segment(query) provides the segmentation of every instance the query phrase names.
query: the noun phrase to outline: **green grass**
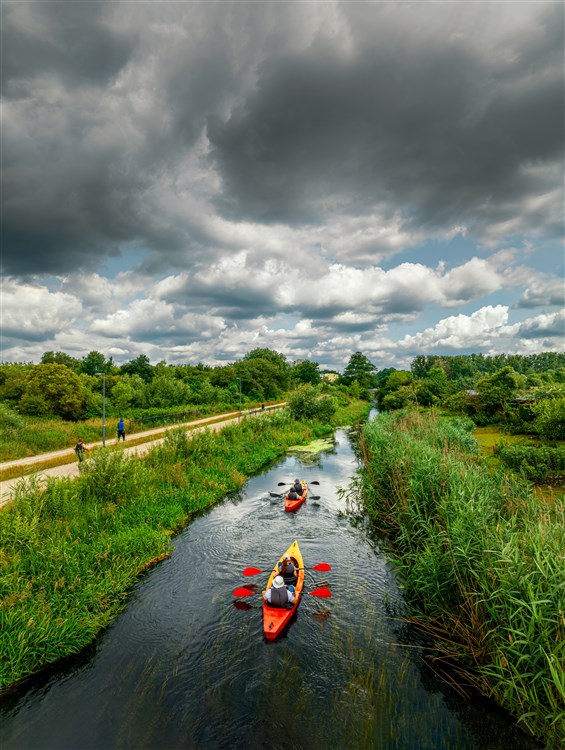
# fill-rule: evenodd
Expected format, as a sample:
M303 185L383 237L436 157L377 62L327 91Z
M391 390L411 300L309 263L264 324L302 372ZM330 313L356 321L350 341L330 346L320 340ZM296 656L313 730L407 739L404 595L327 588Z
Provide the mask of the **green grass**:
M515 714L521 724L555 748L565 741L565 687L560 669L565 661L565 502L562 495L549 502L528 483L508 472L487 469L478 445L465 423L440 419L433 413L384 414L366 425L361 445L365 466L358 480L364 506L376 525L394 539L409 601L420 625L433 635L446 660L457 663L471 683Z

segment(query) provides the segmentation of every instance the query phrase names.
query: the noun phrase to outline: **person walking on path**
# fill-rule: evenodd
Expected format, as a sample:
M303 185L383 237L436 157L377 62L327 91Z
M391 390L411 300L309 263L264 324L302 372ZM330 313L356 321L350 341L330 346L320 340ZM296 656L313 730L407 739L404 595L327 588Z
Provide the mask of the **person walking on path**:
M124 442L125 440L125 428L124 419L120 418L118 423L117 426L117 435L118 443L121 437Z
M89 450L87 449L82 438L79 438L76 445L74 449L77 456L78 463L80 464L84 459L84 453Z

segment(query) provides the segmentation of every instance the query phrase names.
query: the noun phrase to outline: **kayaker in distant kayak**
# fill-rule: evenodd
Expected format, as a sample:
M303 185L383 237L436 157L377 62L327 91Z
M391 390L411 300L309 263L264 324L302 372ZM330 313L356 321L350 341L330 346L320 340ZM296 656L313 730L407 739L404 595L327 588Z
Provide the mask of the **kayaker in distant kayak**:
M264 597L266 603L273 607L287 607L288 604L294 603L294 586L291 585L287 587L282 576L278 575L273 580L272 587L265 592Z
M278 563L279 571L280 576L282 576L285 582L294 582L297 576L297 572L294 564L288 554L284 554L283 561Z

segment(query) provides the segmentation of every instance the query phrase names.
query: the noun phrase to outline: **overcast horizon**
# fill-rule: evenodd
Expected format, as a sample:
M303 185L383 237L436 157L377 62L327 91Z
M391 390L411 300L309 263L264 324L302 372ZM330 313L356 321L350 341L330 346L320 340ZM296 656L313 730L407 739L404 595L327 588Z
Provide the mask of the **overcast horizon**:
M38 361L45 351L61 351L79 358L96 349L119 364L143 354L155 362L223 365L261 346L341 372L354 352L361 351L378 367L407 367L416 354L525 354L565 350L564 248L565 8L563 2L118 2L4 1L1 6L2 208L2 361Z

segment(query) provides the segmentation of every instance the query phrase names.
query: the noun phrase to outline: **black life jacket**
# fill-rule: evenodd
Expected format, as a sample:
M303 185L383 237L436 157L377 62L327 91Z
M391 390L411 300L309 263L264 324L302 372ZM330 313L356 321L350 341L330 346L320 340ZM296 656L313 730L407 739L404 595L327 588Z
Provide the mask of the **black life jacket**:
M288 592L285 586L278 588L271 588L271 600L270 604L274 607L286 607L289 600L288 597Z
M283 573L283 567L282 565L280 573L286 581L288 579L292 579L296 578L296 572L294 564L290 561Z
M303 488L302 484L296 483L293 487L294 490L300 497L303 493Z

